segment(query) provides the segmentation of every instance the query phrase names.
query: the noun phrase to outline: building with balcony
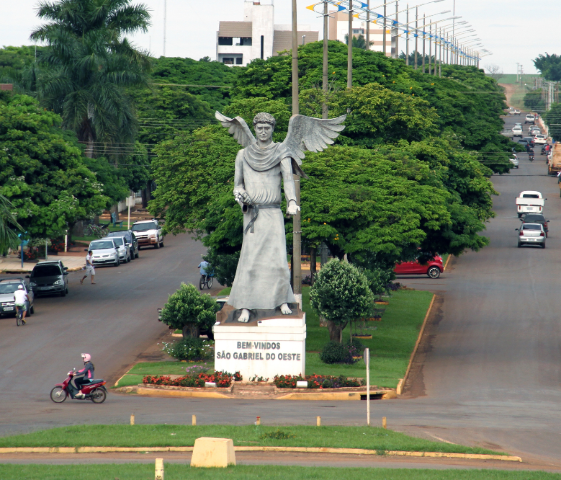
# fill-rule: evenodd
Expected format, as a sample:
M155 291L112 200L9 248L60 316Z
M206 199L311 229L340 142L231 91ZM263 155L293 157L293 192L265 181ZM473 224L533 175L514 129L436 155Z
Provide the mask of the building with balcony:
M227 65L245 66L255 59L266 59L281 52L292 48L292 25L274 25L274 6L272 2L265 4L264 0L260 1L253 0L249 1L245 0L244 5L244 21L219 21L219 29L217 33L216 52L216 60ZM304 25L298 25L298 39L300 44L318 41L319 31L312 31L310 26Z

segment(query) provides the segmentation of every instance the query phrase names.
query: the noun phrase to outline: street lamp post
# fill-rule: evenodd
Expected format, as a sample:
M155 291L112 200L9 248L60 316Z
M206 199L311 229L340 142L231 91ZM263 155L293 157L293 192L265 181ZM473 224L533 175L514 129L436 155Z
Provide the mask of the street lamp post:
M300 308L302 308L301 269L301 215L299 211L293 218L293 235L292 270L293 291ZM292 0L292 115L299 114L298 57L298 43L297 20L297 0ZM293 175L295 186L295 193L297 205L300 205L300 183L299 176Z
M415 30L415 65L414 67L416 71L418 67L418 7L416 7L416 11Z

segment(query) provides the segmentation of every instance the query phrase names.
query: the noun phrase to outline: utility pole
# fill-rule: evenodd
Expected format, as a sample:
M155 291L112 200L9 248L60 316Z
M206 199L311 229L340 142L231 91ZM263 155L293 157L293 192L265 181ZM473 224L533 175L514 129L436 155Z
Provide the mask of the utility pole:
M352 88L352 54L353 56L352 47L353 34L352 31L352 23L353 13L352 4L352 0L350 0L348 15L348 67L347 84L347 88Z
M367 26L366 31L366 49L370 51L370 0L367 0L367 13L366 22Z
M302 308L301 265L301 214L299 210L293 217L293 244L292 267L293 291L300 308ZM298 115L299 113L298 58L298 42L297 19L297 0L292 0L292 115ZM293 175L295 184L296 202L300 206L300 177L297 175Z
M429 48L428 67L428 73L430 76L432 69L432 25L430 26L429 35Z
M322 118L327 120L328 116L327 94L328 92L328 17L328 3L324 1L324 13L323 36L323 75L322 88L324 96L324 101L322 107Z
M394 57L395 59L399 58L399 41L398 43L399 35L399 31L396 23L395 26L394 33L395 31L395 52ZM397 0L396 2L396 15L395 22L397 22L398 22L398 6L399 2Z
M439 37L439 76L441 79L442 75L442 62L443 52L442 47L443 43L442 32L442 28L440 28Z
M386 27L387 7L387 3L385 3L384 6L384 12L383 17L384 15L383 26L383 53L385 57L386 55Z
M423 46L422 65L422 72L424 75L425 71L425 59L426 55L425 38L426 37L425 32L425 14L423 14Z
M409 17L409 8L407 3L406 18L407 31L406 36L406 65L409 65Z
M167 21L167 0L164 0L164 28L163 47L163 55L165 58L166 54L166 41Z
M416 14L415 27L415 65L414 67L416 71L418 67L418 7L415 8L416 11L415 16Z

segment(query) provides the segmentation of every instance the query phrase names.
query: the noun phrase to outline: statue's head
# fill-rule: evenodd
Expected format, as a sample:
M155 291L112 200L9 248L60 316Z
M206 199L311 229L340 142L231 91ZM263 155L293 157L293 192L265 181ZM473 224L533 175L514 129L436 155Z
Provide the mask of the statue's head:
M253 120L254 129L259 140L262 141L268 141L272 136L276 123L275 118L271 115L265 112L261 112L256 115Z

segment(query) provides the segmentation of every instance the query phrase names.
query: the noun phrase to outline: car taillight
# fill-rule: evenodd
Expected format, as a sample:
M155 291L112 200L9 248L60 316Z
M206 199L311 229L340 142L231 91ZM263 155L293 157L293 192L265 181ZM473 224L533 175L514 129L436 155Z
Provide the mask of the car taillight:
M523 236L523 231L521 230L520 229L519 236Z
M540 234L541 237L545 236L545 234L546 233L542 232Z

